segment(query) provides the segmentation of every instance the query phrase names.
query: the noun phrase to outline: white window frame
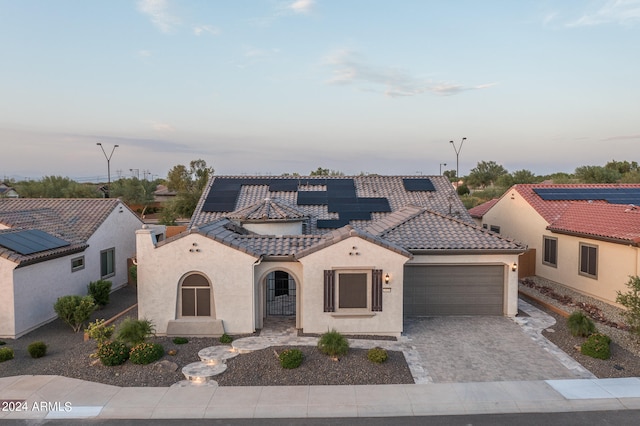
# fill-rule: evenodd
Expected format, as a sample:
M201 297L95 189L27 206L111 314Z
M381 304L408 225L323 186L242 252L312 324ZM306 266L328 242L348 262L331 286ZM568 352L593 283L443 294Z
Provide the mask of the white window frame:
M85 258L84 256L80 256L71 259L71 272L74 272L85 269ZM80 264L76 266L74 266L74 262L78 262L79 260Z
M552 267L557 268L558 262L558 238L553 237L549 236L543 236L542 257L542 264ZM555 241L555 256L554 263L546 259L546 255L547 241Z
M579 243L579 259L578 265L579 275L595 279L599 278L598 277L598 255L599 247L596 245L585 243ZM595 263L594 267L595 271L595 275L588 272L590 262L587 265L587 271L582 271L583 255L583 248L594 249L595 253L593 261Z
M101 279L105 279L116 275L116 260L115 247L114 247L100 251L100 271ZM103 275L103 255L107 255L107 263L108 261L108 254L110 251L112 254L111 271L107 270L105 275ZM107 264L107 269L109 269Z

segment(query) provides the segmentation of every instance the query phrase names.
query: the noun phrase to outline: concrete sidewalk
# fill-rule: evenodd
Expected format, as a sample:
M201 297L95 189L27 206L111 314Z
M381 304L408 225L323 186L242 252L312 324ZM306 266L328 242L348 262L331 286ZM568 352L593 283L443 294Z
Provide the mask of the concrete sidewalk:
M284 418L397 416L582 411L640 409L640 378L555 380L518 382L441 383L371 386L295 386L273 387L221 387L213 386L157 388L122 388L56 376L17 376L0 378L0 419L43 419L114 418L140 419L163 418Z

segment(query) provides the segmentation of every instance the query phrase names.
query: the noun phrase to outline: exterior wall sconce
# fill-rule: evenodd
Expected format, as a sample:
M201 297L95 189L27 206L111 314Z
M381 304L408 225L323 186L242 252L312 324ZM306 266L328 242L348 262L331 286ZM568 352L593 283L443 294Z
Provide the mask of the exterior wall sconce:
M513 272L517 271L517 264L514 262L511 267L512 271L515 271Z
M390 280L390 276L388 273L384 276L384 280L385 284L389 284Z

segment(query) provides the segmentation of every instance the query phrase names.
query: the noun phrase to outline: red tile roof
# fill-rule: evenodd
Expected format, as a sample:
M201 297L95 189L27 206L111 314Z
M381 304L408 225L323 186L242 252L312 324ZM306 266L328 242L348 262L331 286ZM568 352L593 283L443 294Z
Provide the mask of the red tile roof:
M567 208L560 218L546 228L554 232L571 234L589 237L597 239L613 240L625 243L640 244L640 207L634 206L597 203L574 203Z
M468 210L468 211L472 218L476 218L481 219L488 210L496 204L499 200L500 199L496 198L476 206Z

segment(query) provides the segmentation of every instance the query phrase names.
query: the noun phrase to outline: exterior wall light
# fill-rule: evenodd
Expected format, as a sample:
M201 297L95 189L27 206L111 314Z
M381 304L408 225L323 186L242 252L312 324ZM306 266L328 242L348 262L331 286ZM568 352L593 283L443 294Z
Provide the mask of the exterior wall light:
M390 275L387 273L384 278L385 284L389 284L390 280Z
M513 272L517 271L517 264L514 262L512 265L511 269L513 270L511 271L515 271Z

